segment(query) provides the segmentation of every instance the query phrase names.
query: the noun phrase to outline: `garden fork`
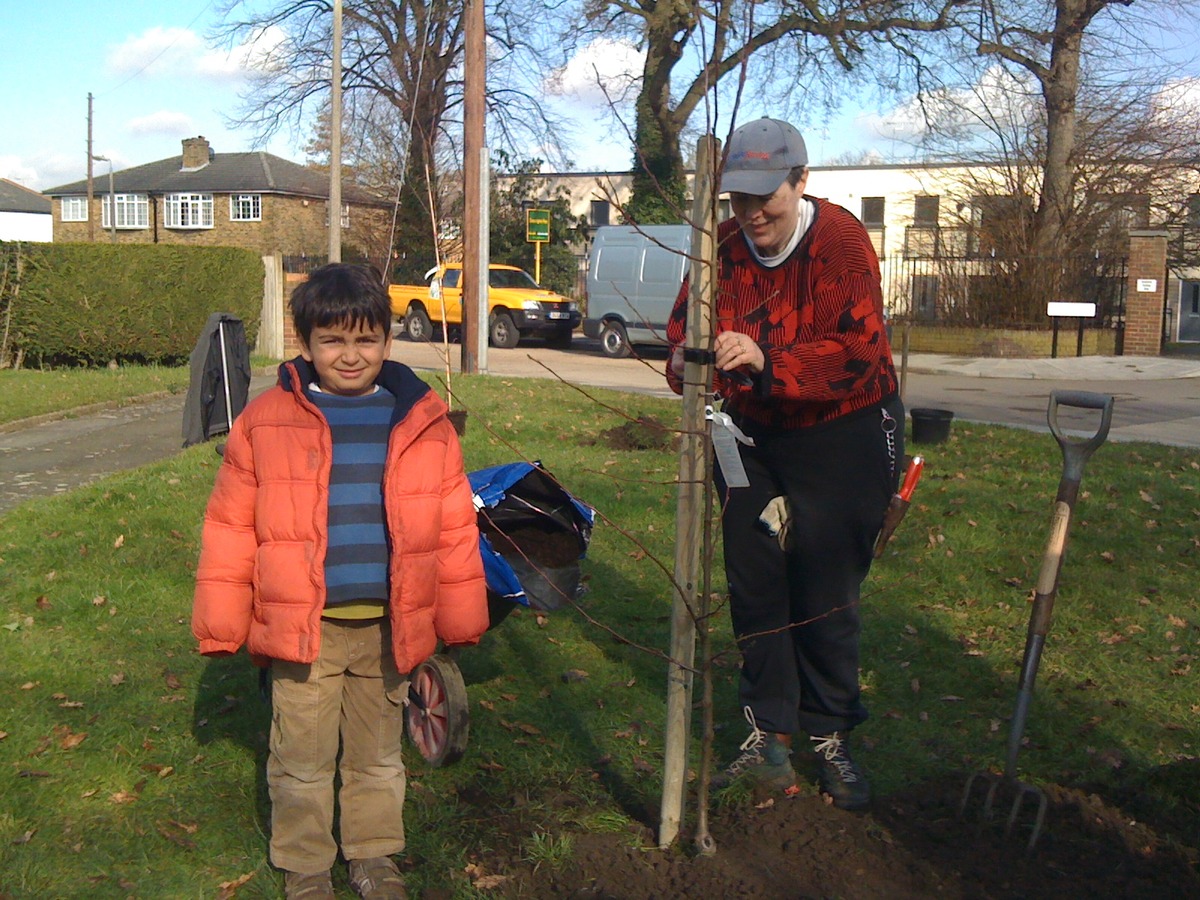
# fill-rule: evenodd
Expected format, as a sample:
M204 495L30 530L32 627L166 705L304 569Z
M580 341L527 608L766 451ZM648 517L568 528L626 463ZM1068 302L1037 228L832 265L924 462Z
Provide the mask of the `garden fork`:
M1078 494L1085 463L1106 438L1111 424L1113 397L1087 392L1055 391L1051 393L1047 415L1049 427L1063 453L1063 471L1055 501L1051 530L1038 577L1022 663L1017 699L1009 734L1005 769L1002 778L986 771L972 774L966 783L959 811L960 818L964 814L976 781L988 784L983 810L983 821L990 821L999 788L1014 792L1014 796L1005 829L1006 837L1011 833L1024 800L1029 796L1037 800L1037 813L1026 850L1032 850L1040 834L1046 812L1047 800L1043 790L1017 779L1017 757L1022 742L1040 658L1050 625L1060 572L1064 558L1073 507ZM1058 410L1060 406L1100 410L1100 423L1094 434L1084 439L1068 438L1058 425Z

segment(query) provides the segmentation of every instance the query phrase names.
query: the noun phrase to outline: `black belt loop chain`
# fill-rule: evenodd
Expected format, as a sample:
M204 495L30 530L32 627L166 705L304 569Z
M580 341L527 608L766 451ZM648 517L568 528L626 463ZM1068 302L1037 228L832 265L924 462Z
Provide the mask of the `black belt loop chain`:
M886 409L881 409L882 417L881 428L885 435L889 461L890 475L894 477L896 473L896 449L895 434L898 424L894 417L892 417Z

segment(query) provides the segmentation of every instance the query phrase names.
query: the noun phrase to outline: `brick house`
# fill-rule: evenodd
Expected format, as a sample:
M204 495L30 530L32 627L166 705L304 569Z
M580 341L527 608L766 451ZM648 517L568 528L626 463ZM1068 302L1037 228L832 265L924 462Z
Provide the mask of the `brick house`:
M325 257L328 252L329 175L265 152L216 153L203 136L182 140L182 155L112 172L112 199L107 172L93 174L93 199L89 210L86 179L43 191L52 199L53 241L76 242L97 241L243 247L265 255L278 253L286 257ZM342 187L342 228L346 259L355 254L385 260L390 203L348 183Z

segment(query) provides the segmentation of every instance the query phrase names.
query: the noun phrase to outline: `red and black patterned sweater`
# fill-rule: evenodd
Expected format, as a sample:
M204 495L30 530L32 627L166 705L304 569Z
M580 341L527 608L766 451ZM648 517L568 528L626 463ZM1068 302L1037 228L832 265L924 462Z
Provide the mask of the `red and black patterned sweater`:
M788 259L776 268L763 267L753 255L733 218L718 227L718 285L714 320L716 332L731 330L748 334L762 347L765 359L764 371L748 386L717 375L716 389L726 400L725 408L735 420L788 429L812 426L876 404L896 393L898 384L883 320L880 268L876 254L863 225L845 209L824 199L816 199L817 210L810 228ZM688 284L685 280L668 323L667 336L673 348L685 342ZM675 392L681 392L681 382L668 370L668 380Z

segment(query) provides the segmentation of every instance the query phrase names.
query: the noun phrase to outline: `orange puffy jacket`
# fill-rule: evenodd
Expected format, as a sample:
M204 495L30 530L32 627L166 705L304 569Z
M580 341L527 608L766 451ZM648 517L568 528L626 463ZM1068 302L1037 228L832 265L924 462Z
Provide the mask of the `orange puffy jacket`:
M331 432L323 415L304 395L303 386L317 379L312 366L299 357L280 366L280 383L252 401L234 421L206 512L195 589L192 628L202 654L233 654L244 644L260 664L268 658L308 664L318 658L325 594L324 565L327 543L328 486L332 456ZM376 381L396 396L383 488L386 521L391 545L389 610L396 664L401 673L409 672L434 652L438 639L448 644L475 644L489 625L475 509L459 443L443 401L406 366L388 361Z

